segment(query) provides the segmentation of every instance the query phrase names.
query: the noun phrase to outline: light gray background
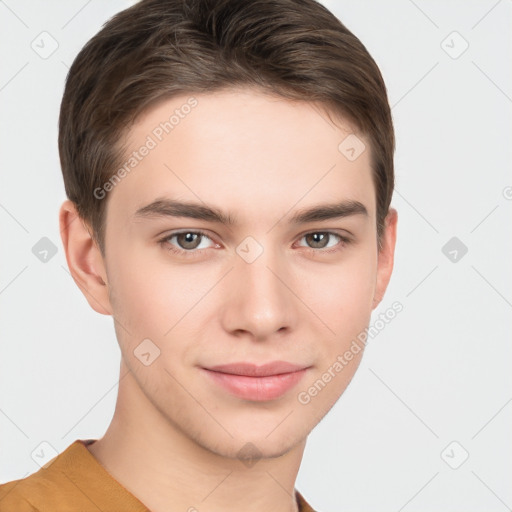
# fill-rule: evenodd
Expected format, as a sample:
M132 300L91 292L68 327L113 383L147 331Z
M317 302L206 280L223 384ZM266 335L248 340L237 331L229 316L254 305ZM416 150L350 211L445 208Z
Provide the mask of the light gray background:
M361 366L342 398L310 436L296 485L318 511L433 511L500 512L512 508L512 454L511 311L512 305L510 216L512 205L511 147L512 139L511 0L449 1L392 0L384 2L353 0L325 0L325 4L362 40L381 68L389 91L397 138L396 169L397 186L392 204L400 214L395 269L387 294L373 318L398 300L405 309L368 344ZM77 439L100 438L109 424L115 405L120 354L111 318L94 313L69 275L60 240L57 213L65 197L57 151L57 122L65 75L77 52L111 15L133 3L127 0L19 1L0 1L0 168L0 336L0 482L21 478L40 469L33 452L42 449L50 459ZM31 250L42 237L49 237L58 252L44 264ZM43 30L59 43L55 52L44 60L30 45L40 43ZM443 254L442 247L454 236L469 249L463 257L462 252ZM51 39L45 39L45 50L51 49Z

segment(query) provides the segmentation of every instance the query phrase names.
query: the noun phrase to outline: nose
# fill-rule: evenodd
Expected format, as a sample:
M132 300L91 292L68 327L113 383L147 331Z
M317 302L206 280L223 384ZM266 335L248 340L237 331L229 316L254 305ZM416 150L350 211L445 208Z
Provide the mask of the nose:
M221 319L223 326L226 331L239 337L246 336L258 341L268 340L273 337L279 337L287 332L295 329L299 313L297 300L294 296L293 290L294 286L292 273L287 266L283 255L276 255L266 248L259 257L251 262L241 257L236 258L234 267L225 280L223 294L224 298Z

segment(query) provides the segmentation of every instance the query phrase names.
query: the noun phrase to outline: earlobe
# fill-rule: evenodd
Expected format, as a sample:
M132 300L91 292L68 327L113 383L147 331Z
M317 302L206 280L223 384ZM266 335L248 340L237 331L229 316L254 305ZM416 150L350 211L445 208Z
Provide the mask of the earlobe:
M59 213L59 223L62 242L69 270L75 282L82 292L92 308L100 314L112 315L112 311L109 296L108 282L103 258L100 251L91 234L92 232L84 220L79 217L75 204L69 200L65 200L61 206Z
M380 303L383 298L391 277L394 263L394 256L396 240L396 234L398 215L396 209L390 207L388 214L385 219L385 228L382 237L382 245L378 253L378 260L376 282L375 292L373 300L373 310Z

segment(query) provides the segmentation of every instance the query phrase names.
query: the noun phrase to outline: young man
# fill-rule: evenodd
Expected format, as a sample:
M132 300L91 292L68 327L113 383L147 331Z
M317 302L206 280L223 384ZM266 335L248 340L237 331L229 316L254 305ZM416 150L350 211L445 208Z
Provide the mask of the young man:
M81 51L70 69L61 106L59 148L67 197L60 210L61 235L70 272L94 311L112 316L122 355L117 406L109 429L100 440L77 440L35 474L0 486L0 511L209 511L313 511L294 485L308 435L342 395L358 367L363 351L344 356L357 336L369 325L371 313L383 297L392 272L397 216L392 207L394 134L386 91L379 69L359 40L315 0L144 0L114 17Z

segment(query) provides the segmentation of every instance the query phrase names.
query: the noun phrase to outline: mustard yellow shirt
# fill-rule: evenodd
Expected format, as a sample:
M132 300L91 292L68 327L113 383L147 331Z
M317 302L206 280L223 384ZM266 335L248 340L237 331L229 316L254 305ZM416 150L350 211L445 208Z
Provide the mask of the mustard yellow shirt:
M8 482L0 485L0 512L150 512L148 508L111 476L85 446L96 440L76 440L61 453L36 472L24 478ZM296 489L295 491L299 512L315 512Z

